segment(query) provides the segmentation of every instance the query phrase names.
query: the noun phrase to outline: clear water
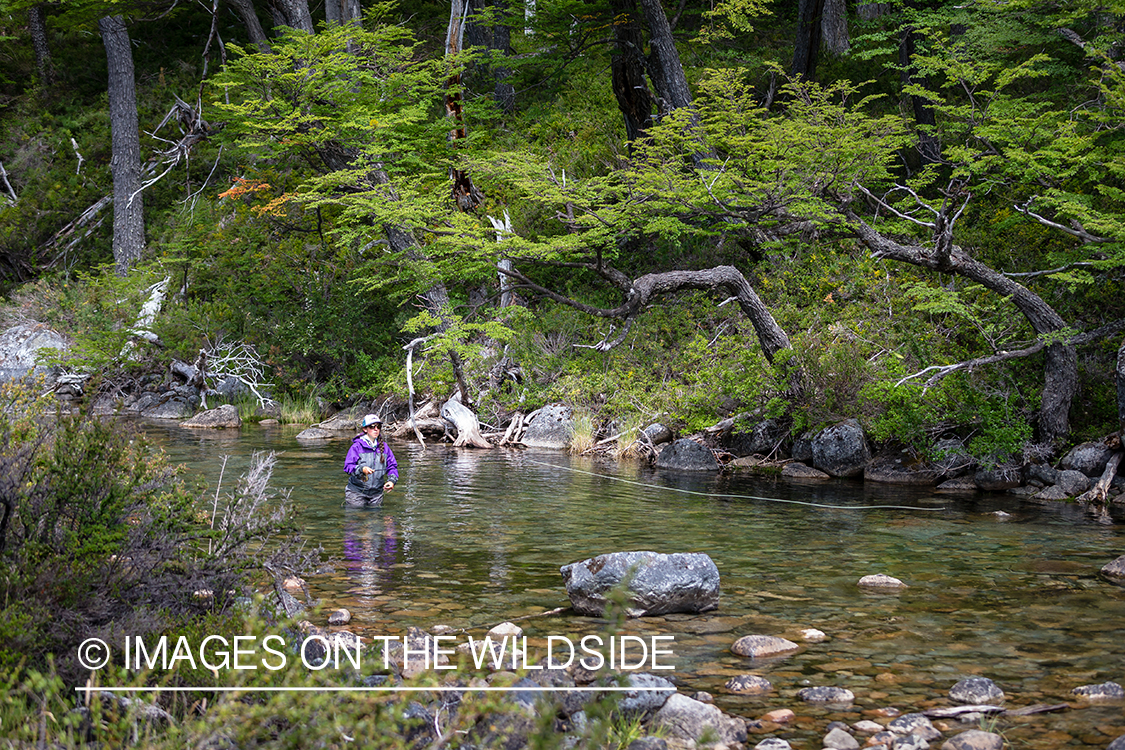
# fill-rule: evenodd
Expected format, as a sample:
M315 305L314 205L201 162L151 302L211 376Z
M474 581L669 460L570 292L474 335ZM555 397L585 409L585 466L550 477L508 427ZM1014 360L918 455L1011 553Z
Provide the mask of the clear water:
M168 454L213 485L226 455L228 478L244 470L254 450L281 452L273 484L290 489L308 540L323 547L332 569L308 580L327 611L344 606L355 615L349 629L364 635L400 635L407 625L467 627L477 634L499 622L568 606L559 566L609 551L707 552L721 571L722 595L718 612L629 620L623 630L642 636L674 635L672 675L684 692L709 691L723 710L752 719L778 707L797 712L797 724L773 733L813 748L831 718L852 722L889 705L906 712L948 704L948 689L965 676L991 677L1006 692L1008 708L1069 702L1069 710L999 721L1011 748L1103 748L1125 731L1125 703L1079 703L1069 691L1076 686L1112 681L1125 684L1125 590L1098 577L1099 568L1125 551L1125 512L1097 519L1077 505L984 494L952 497L921 490L843 482L800 484L750 477L677 476L634 465L531 450L476 451L394 444L402 481L380 510L343 508L343 459L348 440L298 444L295 427L246 427L239 431L196 431L152 423L144 429ZM735 639L748 634L782 635L798 642L803 628L819 628L830 638L777 661L750 661L728 651ZM520 621L531 638L604 632L605 622L564 613ZM804 704L793 694L808 684L848 687L857 697L849 709ZM765 696L735 696L722 689L729 677L750 673L766 676L775 688ZM860 576L884 572L910 584L899 594L867 594L855 585ZM904 505L930 510L859 509L869 505ZM807 502L848 507L821 508L756 498ZM947 734L976 726L950 724Z

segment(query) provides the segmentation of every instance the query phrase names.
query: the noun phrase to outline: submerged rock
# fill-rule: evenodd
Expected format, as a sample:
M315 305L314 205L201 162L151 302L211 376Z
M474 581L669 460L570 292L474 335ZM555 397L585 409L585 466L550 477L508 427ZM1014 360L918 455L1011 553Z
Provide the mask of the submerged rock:
M808 466L802 463L792 462L784 465L782 469L781 476L785 478L793 479L824 480L831 479L828 474L817 469Z
M971 677L958 682L950 689L949 696L953 701L966 705L983 704L1003 700L1005 696L1004 692L990 679L982 677Z
M747 738L747 731L743 720L726 714L713 705L697 701L685 695L677 693L670 696L653 718L653 724L662 728L672 737L686 740L697 741L707 735L715 737L722 743L728 744L744 742Z
M738 639L731 647L731 651L737 655L754 658L768 657L795 651L800 649L800 645L784 638L764 635L749 635Z
M1125 697L1125 691L1120 684L1113 682L1106 682L1101 684L1081 686L1073 689L1072 693L1085 699L1091 701L1108 700L1119 700Z
M601 617L608 604L607 596L618 586L624 585L626 593L625 611L629 618L680 612L697 613L718 608L720 585L718 569L708 555L700 553L663 554L650 551L633 551L606 554L560 567L572 606L580 614Z
M727 681L724 686L730 693L745 695L758 695L766 693L772 690L772 685L766 678L756 675L751 675L747 674L734 677Z
M933 485L941 475L940 471L926 463L915 460L905 451L896 454L879 456L872 460L865 468L863 474L865 481L889 484L914 485Z
M908 586L901 580L891 576L883 574L875 574L862 577L856 584L862 588L888 590L896 590L908 588Z
M225 404L216 408L205 411L183 422L181 426L197 428L239 428L242 423L237 407L231 404Z
M1112 578L1125 578L1125 555L1122 555L1101 568L1102 574Z
M961 733L948 740L941 746L941 750L1001 750L1004 746L1004 741L1001 735L979 730L970 730Z
M843 688L818 686L816 687L808 687L798 690L797 697L806 702L821 703L850 703L854 701L855 697L851 691Z

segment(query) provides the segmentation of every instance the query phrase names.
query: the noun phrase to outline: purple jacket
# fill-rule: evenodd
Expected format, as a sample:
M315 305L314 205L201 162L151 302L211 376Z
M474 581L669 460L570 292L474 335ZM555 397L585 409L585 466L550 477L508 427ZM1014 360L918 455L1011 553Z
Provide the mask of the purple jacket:
M362 434L355 437L346 457L344 470L349 476L349 485L355 489L368 491L381 490L383 485L388 480L398 483L397 461L389 446L381 440L377 449L371 447ZM365 479L362 470L365 465L374 469L374 473Z

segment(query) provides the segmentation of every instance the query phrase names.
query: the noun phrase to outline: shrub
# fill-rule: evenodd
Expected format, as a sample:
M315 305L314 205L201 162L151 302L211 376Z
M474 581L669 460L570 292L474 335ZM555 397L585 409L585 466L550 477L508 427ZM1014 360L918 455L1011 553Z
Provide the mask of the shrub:
M260 455L232 492L216 495L203 509L171 466L125 425L99 420L84 413L49 416L47 401L34 397L29 383L0 386L0 578L5 584L0 606L0 668L9 669L22 662L43 669L54 654L60 676L72 685L83 678L74 647L87 637L113 638L115 634L145 635L207 611L226 612L247 587L254 572L267 565L278 571L303 567L305 559L294 551L294 538L280 534L287 526L284 498L268 488L274 458Z

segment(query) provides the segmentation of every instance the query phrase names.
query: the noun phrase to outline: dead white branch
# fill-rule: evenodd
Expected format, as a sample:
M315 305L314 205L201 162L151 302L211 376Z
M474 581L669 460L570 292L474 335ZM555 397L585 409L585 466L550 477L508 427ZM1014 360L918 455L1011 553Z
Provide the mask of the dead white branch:
M262 389L269 388L274 384L265 381L266 366L253 345L243 342L228 342L220 338L209 350L206 357L211 376L218 381L232 376L249 389L263 408L272 400L260 393Z
M1102 504L1107 500L1109 488L1116 474L1123 457L1123 452L1119 449L1109 460L1100 478L1091 489L1079 496L1077 500L1084 503Z
M0 162L0 178L2 181L7 193L4 199L14 206L18 201L18 196L10 184L6 170L2 162Z
M140 308L131 331L132 338L126 342L119 355L123 360L129 357L134 351L136 344L136 339L143 339L152 343L158 343L159 337L150 329L161 309L171 278L168 276L146 289L147 298Z
M492 444L481 435L479 421L475 413L463 404L456 397L447 401L442 407L441 416L451 422L457 428L457 436L454 443L454 447L464 446L482 448L492 448Z
M85 160L82 154L80 153L77 141L71 136L71 145L76 155L77 161L76 174L80 174L82 165Z

